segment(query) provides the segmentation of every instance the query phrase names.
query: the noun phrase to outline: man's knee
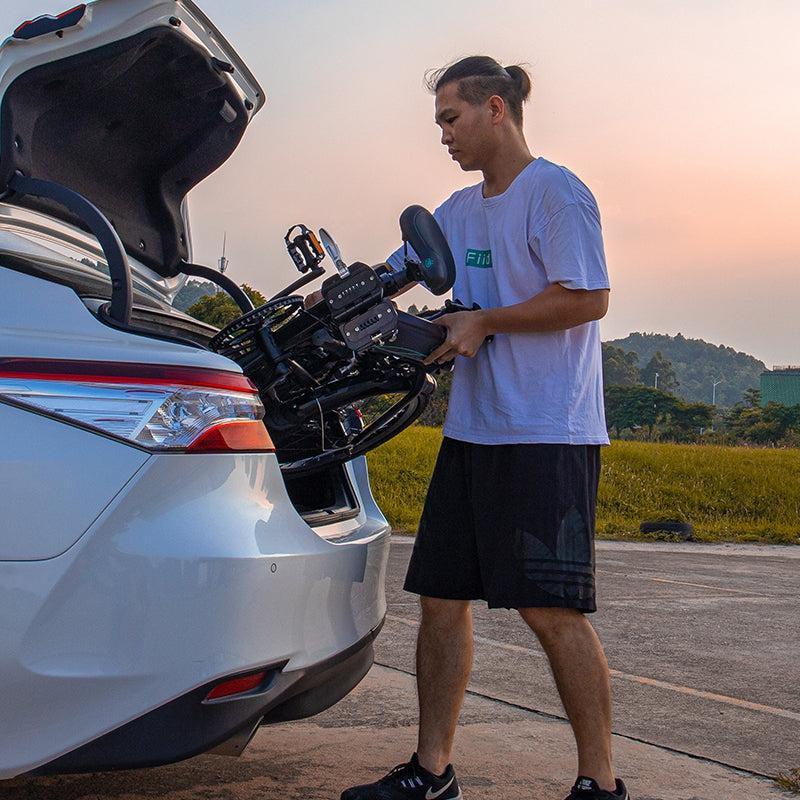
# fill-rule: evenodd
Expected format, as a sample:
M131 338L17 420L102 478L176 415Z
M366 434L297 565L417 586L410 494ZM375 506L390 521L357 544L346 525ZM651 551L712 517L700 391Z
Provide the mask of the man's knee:
M470 600L455 600L421 596L420 603L423 623L454 625L469 618L471 611Z
M550 640L577 626L584 626L586 622L584 615L578 610L570 608L557 608L538 607L534 608L522 608L517 610L523 619L542 641Z

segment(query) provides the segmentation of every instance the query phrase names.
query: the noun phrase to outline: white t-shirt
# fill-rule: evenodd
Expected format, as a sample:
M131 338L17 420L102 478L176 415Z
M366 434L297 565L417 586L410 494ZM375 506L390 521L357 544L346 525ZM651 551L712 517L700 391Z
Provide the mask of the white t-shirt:
M572 289L609 289L598 207L589 189L569 170L539 157L527 165L503 194L484 199L482 183L457 191L434 211L453 253L457 272L452 296L469 306L476 302L483 308L506 307L529 299L554 282ZM452 388L443 433L450 438L484 444L535 443L605 444L609 442L604 418L601 345L598 322L594 321L559 332L498 334L472 358L456 356ZM402 248L387 260L393 268L403 267Z

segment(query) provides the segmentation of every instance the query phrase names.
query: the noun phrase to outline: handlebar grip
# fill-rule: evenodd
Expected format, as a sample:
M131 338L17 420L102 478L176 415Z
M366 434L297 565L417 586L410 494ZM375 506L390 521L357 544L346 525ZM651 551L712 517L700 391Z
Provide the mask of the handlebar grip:
M444 327L407 313L397 310L397 334L393 340L385 345L381 346L381 349L402 357L417 361L422 361L444 342L448 334Z

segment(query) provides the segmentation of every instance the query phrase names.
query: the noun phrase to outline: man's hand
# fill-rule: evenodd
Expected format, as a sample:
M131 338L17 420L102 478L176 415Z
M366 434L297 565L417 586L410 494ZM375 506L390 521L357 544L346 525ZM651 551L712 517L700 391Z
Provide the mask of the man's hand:
M433 322L446 328L448 332L446 340L424 360L424 364L445 363L453 359L457 355L462 355L468 357L474 357L488 335L482 311L478 310L452 313L444 315Z
M607 311L609 290L605 289L591 290L572 290L558 284L552 284L541 292L527 300L511 306L462 312L445 315L433 321L449 330L446 341L425 360L424 364L444 363L460 355L471 357L475 355L486 337L493 334L533 333L565 330L603 317Z

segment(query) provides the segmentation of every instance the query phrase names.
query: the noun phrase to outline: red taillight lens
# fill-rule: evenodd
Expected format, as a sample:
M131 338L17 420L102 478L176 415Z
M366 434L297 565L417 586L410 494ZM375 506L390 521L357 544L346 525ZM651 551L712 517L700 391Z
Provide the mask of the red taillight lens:
M50 414L79 423L152 450L203 452L274 451L274 447L263 424L264 409L254 385L240 373L178 366L33 359L0 358L0 395Z
M205 700L212 700L230 697L240 694L250 692L260 687L266 678L267 672L263 670L256 673L226 680L216 685L206 697Z
M187 449L188 452L265 451L274 451L274 445L263 423L254 421L234 421L222 423L203 432Z

